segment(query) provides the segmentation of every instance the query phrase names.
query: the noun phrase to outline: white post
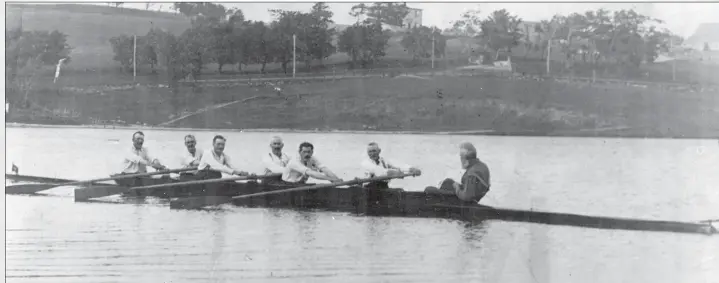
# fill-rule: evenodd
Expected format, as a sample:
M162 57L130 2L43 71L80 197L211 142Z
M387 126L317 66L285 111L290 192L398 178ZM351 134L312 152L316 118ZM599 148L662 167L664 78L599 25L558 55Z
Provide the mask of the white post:
M670 50L672 57L672 80L675 81L676 81L676 77L675 70L676 65L677 55L673 48L673 39L670 34Z
M136 43L136 35L134 35L133 40L133 81L137 80L136 79Z
M431 53L432 69L434 69L435 50L435 37L433 34L432 39L432 48Z
M295 78L296 72L296 36L297 35L293 34L293 78Z

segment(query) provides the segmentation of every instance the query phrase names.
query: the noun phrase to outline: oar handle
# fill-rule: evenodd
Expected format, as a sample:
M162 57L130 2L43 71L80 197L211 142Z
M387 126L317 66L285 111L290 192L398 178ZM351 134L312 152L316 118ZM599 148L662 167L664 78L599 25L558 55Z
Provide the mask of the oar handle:
M353 185L372 182L381 181L398 178L402 178L410 176L415 176L420 175L415 173L407 173L394 176L387 176L370 178L360 179L354 179L354 180L335 183L315 185L287 189L256 193L252 194L241 195L232 197L232 199L239 199L258 196L281 193L309 190L315 190L319 189L336 187L348 185Z
M130 174L122 174L111 177L82 181L71 182L67 183L57 184L55 185L61 186L74 185L91 183L103 181L107 181L124 179L142 177L165 174L183 172L197 170L197 167L190 167L188 168L181 168L177 169L161 170L153 172L142 173Z
M154 189L158 188L171 187L175 187L193 185L206 184L223 182L228 181L250 180L259 179L263 179L273 177L278 177L282 175L279 173L275 173L273 174L242 176L227 178L223 178L203 180L199 180L183 182L168 183L162 184L153 185L136 187L130 188L131 191L136 190Z

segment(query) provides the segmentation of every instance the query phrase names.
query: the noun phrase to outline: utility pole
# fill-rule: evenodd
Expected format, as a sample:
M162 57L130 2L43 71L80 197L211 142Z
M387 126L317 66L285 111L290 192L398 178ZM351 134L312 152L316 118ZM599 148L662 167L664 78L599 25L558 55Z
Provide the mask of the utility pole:
M296 34L293 34L293 78L295 78L296 72Z
M435 51L435 36L433 33L432 38L432 48L431 53L432 69L434 69Z
M136 80L136 54L137 40L136 35L134 35L133 40L133 82L137 81Z
M672 56L672 80L675 81L676 81L676 72L675 74L676 67L676 63L677 57L673 47L673 38L670 34L670 53Z

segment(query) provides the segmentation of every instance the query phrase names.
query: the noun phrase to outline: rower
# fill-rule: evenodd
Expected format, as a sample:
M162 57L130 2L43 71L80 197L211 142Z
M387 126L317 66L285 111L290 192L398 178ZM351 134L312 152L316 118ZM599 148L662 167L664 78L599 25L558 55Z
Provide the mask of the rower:
M180 161L182 168L188 168L195 167L199 166L200 161L203 155L203 150L196 148L196 139L193 135L189 134L185 136L184 141L187 150L183 154ZM182 172L179 174L181 179L194 179L199 171L189 171L185 172Z
M150 155L146 147L143 147L144 139L144 133L140 131L134 133L132 137L133 145L131 151L126 153L123 159L123 169L120 174L126 174L147 173L147 167L148 165L157 170L163 170L167 168L157 159Z
M203 170L212 169L212 171L205 171L204 173L207 178L222 178L221 172L232 175L249 176L247 172L238 170L232 165L229 157L224 152L226 140L222 135L218 135L213 138L213 147L208 154L203 154L198 165L198 170Z
M283 141L280 137L276 136L271 139L270 144L271 152L269 152L263 156L263 161L265 168L265 174L278 173L283 173L290 159L287 155L282 152L284 145Z
M381 157L380 158L381 149L376 142L370 142L367 147L367 157L362 161L361 165L365 172L366 177L371 178L387 176L396 176L406 172L409 173L418 175L422 173L419 169L403 164L388 161ZM380 181L368 183L365 187L381 189L389 189L389 180L385 181Z
M201 159L203 155L203 151L196 148L196 139L193 135L189 134L190 135L185 136L185 141L184 141L187 151L183 154L182 158L181 163L182 168L186 168L195 167L199 166Z
M462 166L466 171L463 175L460 183L448 178L441 183L439 188L433 187L427 187L424 192L432 194L453 195L466 202L472 202L477 203L486 195L490 188L490 173L487 165L478 159L476 149L470 142L465 142L460 145L460 158Z
M342 179L338 178L332 171L321 163L317 158L313 156L314 146L308 142L302 142L299 147L299 153L297 157L290 159L282 175L282 181L290 183L305 183L309 177L322 180L327 180L334 183L338 182L342 182Z

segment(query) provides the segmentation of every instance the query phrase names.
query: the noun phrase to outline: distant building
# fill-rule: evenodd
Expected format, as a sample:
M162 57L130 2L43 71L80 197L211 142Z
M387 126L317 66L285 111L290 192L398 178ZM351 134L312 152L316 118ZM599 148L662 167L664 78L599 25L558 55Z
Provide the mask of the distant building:
M409 12L405 17L403 21L403 27L406 28L411 28L417 26L422 26L422 9L413 8L409 8Z

